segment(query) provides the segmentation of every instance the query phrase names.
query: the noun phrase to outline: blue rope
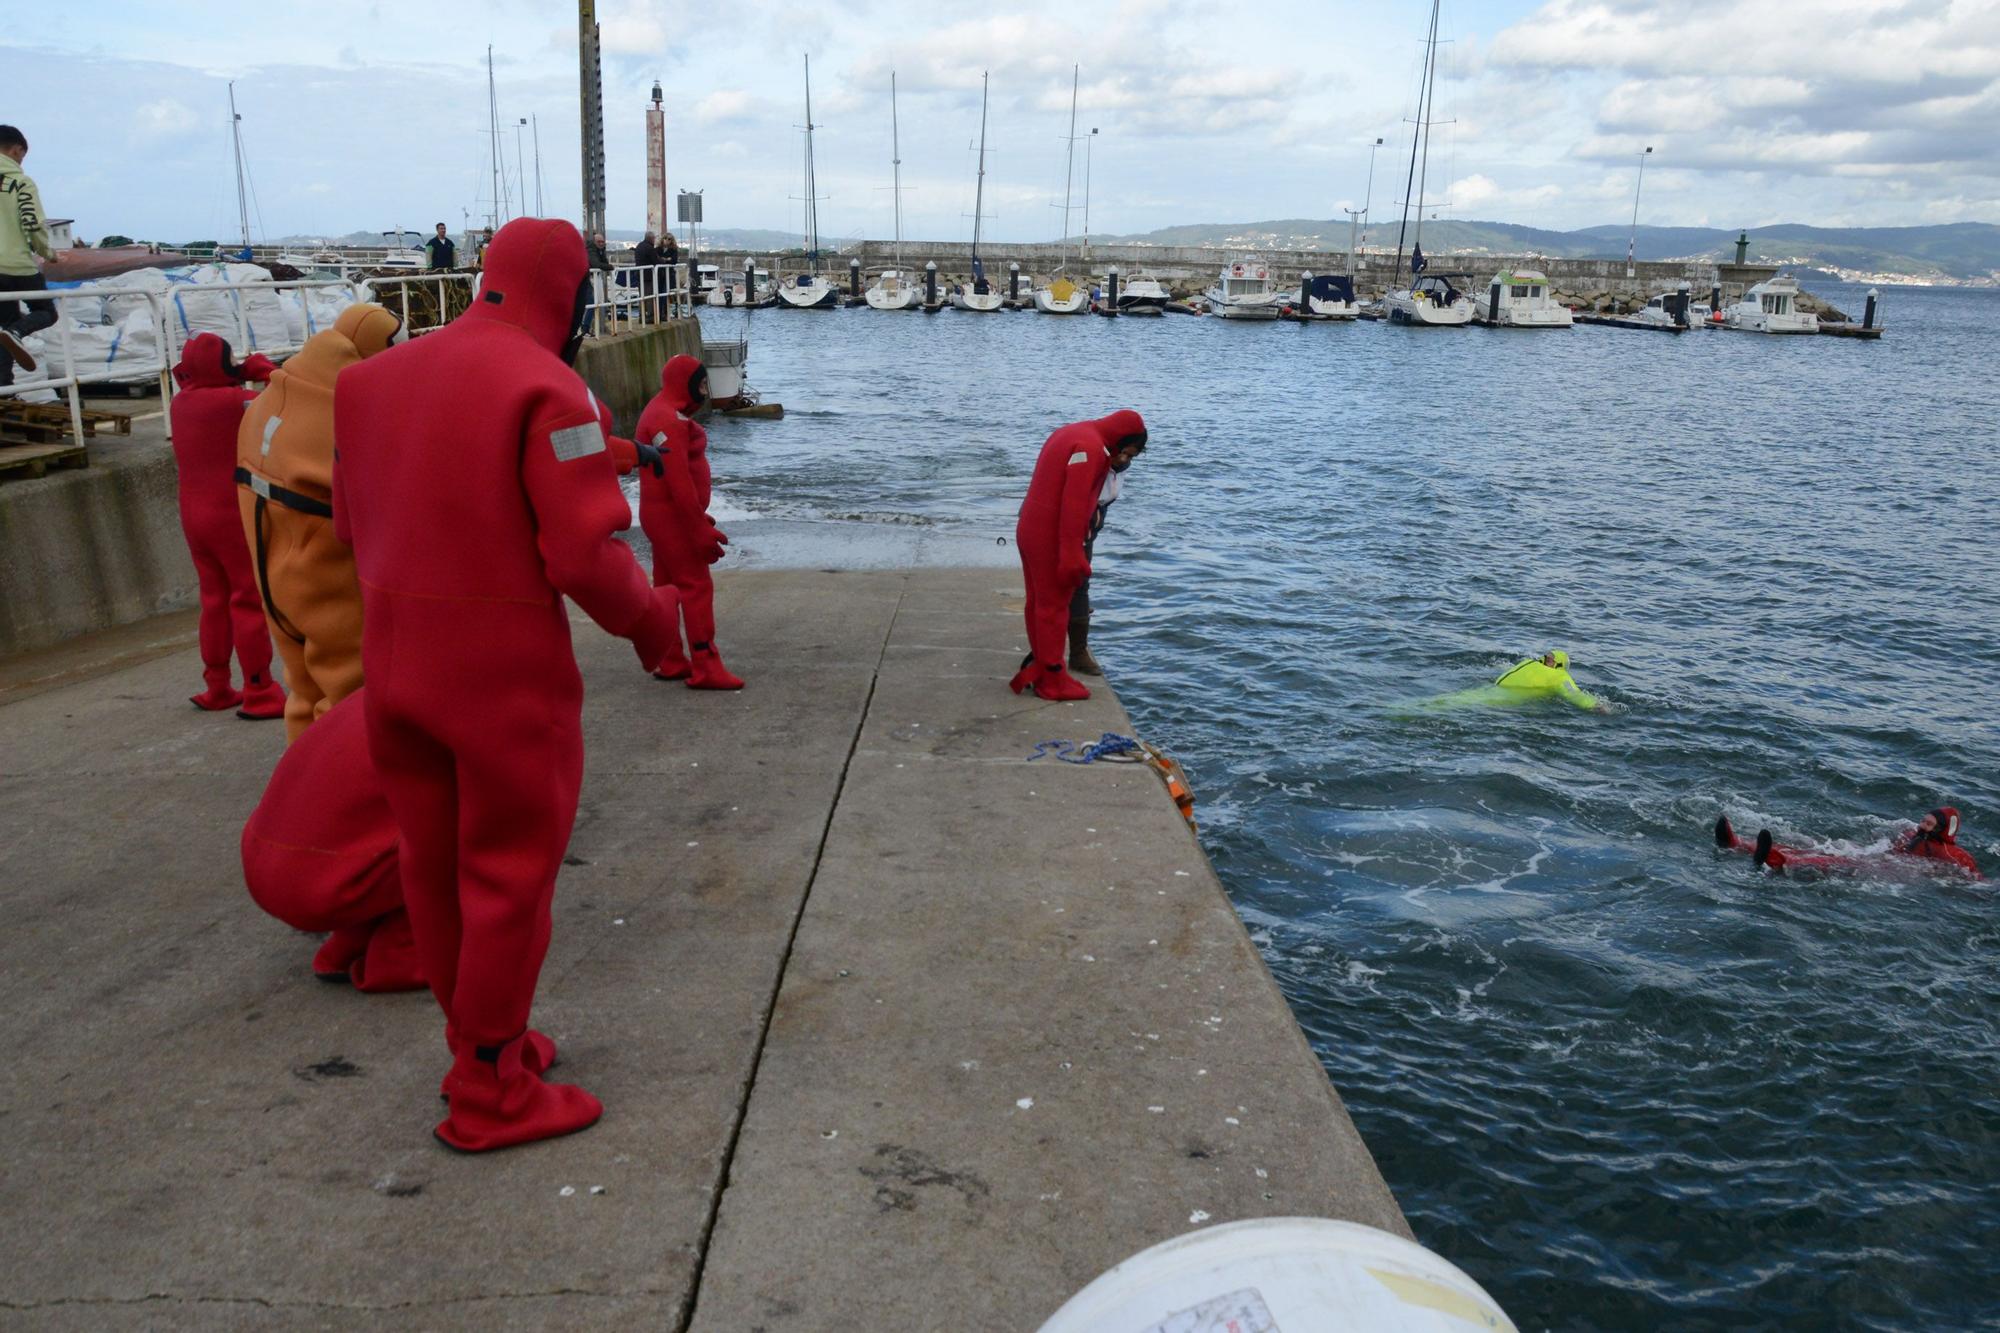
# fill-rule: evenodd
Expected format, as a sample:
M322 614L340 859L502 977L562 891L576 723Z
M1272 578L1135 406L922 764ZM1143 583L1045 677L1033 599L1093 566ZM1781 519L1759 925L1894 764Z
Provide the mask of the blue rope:
M1038 743L1035 751L1025 758L1029 763L1050 754L1065 763L1088 764L1100 759L1113 760L1118 756L1140 750L1140 745L1136 738L1106 731L1097 742L1084 745L1068 740L1051 740Z

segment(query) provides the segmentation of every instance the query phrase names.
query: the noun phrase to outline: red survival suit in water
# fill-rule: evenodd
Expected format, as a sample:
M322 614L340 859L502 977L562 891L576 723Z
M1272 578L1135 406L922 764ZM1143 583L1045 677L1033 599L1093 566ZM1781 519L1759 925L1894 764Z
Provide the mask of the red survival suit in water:
M671 654L654 668L655 675L668 680L686 678L690 689L740 689L744 682L725 668L714 645L713 583L708 567L720 559L727 540L706 514L712 492L705 429L690 418L708 399L707 371L697 358L684 354L673 357L662 370L661 389L646 406L638 422L636 438L661 452L657 465L640 469L640 521L653 550L654 584L676 588L692 661L680 656L678 634Z
M198 639L206 689L191 700L198 708L214 712L238 706L238 716L258 720L282 716L286 697L269 674L272 650L264 625L262 603L236 511L234 476L236 435L246 409L259 391L244 387L245 378L267 379L275 367L259 354L239 368L233 363L228 343L213 333L201 333L188 340L173 371L179 389L171 403L172 446L177 466L179 508L184 535L198 576L199 602ZM245 681L244 693L232 689L230 663L232 646Z
M1768 830L1761 830L1756 840L1741 838L1725 816L1718 819L1714 833L1719 847L1751 855L1759 865L1780 874L1787 868L1844 871L1860 870L1881 856L1823 853L1772 843ZM1983 878L1974 858L1956 842L1960 814L1955 807L1941 807L1929 813L1935 825L1930 831L1919 827L1891 847L1887 855L1905 856L1949 864L1977 878Z
M300 931L333 932L313 959L314 974L327 981L350 981L360 991L418 990L425 982L404 902L397 858L398 830L369 755L362 690L322 714L284 753L241 837L245 882L254 901L269 914Z
M568 222L519 218L499 231L487 251L481 290L470 309L446 328L346 369L336 382L334 504L337 532L354 547L364 600L365 714L372 758L400 832L399 867L424 972L448 1020L450 1111L437 1136L459 1150L484 1150L572 1132L596 1122L602 1105L582 1089L542 1082L527 1021L550 934L550 899L575 816L582 775L581 682L563 594L608 631L632 639L644 666L661 662L674 627L672 597L654 591L618 533L631 523L597 404L569 364L580 342L589 268L581 235Z
M1139 414L1125 409L1095 421L1065 425L1054 432L1042 447L1017 523L1017 548L1023 566L1030 656L1009 684L1016 694L1031 685L1039 697L1055 700L1087 699L1090 691L1068 673L1065 664L1070 605L1076 589L1091 571L1084 549L1104 481L1111 468L1113 451L1124 441L1143 441L1147 430Z

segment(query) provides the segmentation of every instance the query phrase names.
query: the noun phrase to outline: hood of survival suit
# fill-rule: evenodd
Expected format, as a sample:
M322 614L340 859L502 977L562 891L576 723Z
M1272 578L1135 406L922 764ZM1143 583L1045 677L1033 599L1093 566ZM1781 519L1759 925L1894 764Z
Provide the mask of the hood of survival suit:
M183 389L235 386L241 384L242 374L234 363L229 344L217 334L203 332L195 335L184 345L181 358L173 369L176 382Z
M522 218L503 225L487 248L479 296L462 318L508 323L524 330L553 355L562 356L577 326L579 293L587 281L589 266L582 236L573 225L563 220Z
M661 392L668 406L684 415L690 415L708 400L705 365L696 357L688 354L677 354L667 362L661 371Z

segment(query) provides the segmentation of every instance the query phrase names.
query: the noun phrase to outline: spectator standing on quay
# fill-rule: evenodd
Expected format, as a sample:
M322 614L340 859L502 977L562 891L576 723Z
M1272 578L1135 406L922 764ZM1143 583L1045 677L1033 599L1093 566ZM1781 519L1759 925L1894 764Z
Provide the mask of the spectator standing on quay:
M0 293L15 291L45 291L48 285L35 258L54 260L36 185L21 168L29 147L23 132L11 125L0 125ZM57 322L54 302L0 300L0 384L12 384L15 365L32 372L37 366L21 340Z
M440 222L436 224L435 234L424 243L429 255L429 268L433 270L447 270L453 268L455 263L455 243L448 237L446 223Z

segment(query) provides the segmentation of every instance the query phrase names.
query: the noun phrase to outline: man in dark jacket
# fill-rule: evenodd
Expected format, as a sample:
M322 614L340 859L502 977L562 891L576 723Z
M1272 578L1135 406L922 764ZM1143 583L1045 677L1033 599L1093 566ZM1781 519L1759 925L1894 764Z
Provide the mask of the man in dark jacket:
M433 270L449 270L455 265L455 243L449 239L445 222L436 223L435 235L424 243L429 255L429 268Z

